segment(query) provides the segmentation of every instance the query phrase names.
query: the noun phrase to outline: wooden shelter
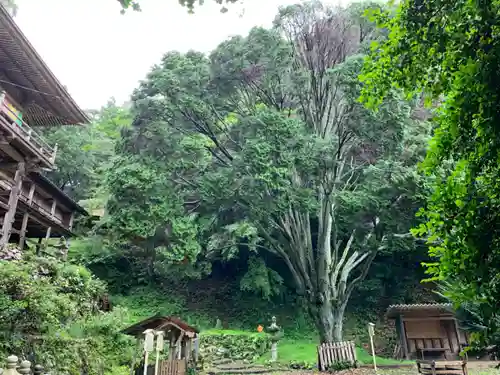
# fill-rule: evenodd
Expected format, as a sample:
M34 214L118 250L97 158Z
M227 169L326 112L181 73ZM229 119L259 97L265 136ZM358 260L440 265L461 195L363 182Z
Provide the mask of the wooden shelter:
M0 4L0 227L0 249L10 242L17 242L22 249L26 238L46 238L72 235L74 214L86 212L56 186L41 174L45 170L54 168L57 149L57 145L49 145L33 127L47 127L57 125L72 125L88 123L90 119L77 105L64 87L53 74L32 46L4 7Z
M394 319L399 340L399 348L397 357L409 359L419 358L422 359L440 358L445 359L452 359L457 357L461 351L463 347L467 345L467 335L459 328L453 312L451 304L437 304L407 304L390 305L386 313L386 317L390 319Z
M199 330L189 325L178 318L165 316L153 316L123 330L122 333L136 337L139 343L144 340L144 332L149 329L156 331L163 331L165 340L168 345L168 358L159 362L159 375L185 375L188 363L197 361L198 355L198 338ZM137 369L136 374L143 375L144 371L144 363ZM147 374L154 374L154 366L148 366ZM136 367L134 362L133 367Z

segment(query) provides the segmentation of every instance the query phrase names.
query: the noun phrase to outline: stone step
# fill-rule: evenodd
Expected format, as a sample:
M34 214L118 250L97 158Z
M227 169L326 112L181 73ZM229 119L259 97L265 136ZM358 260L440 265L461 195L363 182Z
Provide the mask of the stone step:
M234 362L229 358L223 358L215 360L211 363L216 366L219 365L231 363Z
M216 370L225 371L231 370L252 369L267 369L267 367L262 365L254 365L250 363L236 362L231 363L218 365L214 366Z
M282 370L270 368L248 368L246 369L224 370L219 370L215 369L213 370L209 370L207 373L210 375L232 375L253 374L260 374L273 373Z

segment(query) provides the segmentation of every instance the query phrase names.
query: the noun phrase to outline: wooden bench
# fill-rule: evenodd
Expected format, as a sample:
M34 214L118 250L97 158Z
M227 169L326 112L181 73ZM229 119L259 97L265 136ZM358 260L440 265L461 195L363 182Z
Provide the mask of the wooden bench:
M467 366L467 361L436 361L420 360L416 360L417 364L418 372L423 375L468 375Z
M447 349L443 348L417 348L417 353L420 353L421 359L424 360L425 360L425 353L431 354L438 354L442 356L446 359L446 353Z

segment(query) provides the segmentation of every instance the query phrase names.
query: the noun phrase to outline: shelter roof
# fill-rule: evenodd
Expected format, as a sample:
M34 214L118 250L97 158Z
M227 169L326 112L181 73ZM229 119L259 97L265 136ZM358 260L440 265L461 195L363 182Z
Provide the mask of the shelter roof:
M141 336L146 329L151 329L156 330L170 325L175 327L183 331L195 334L199 333L198 329L175 317L163 316L157 315L139 322L123 330L122 333L133 336Z
M453 315L453 311L452 304L448 303L426 303L422 304L397 304L389 306L386 312L386 318L395 318L400 315L409 315L417 317L431 317L448 316Z
M41 126L82 124L90 122L88 117L72 98L64 87L57 79L25 36L4 7L0 3L0 84L7 93L18 92L22 100L23 112L23 118L30 126Z

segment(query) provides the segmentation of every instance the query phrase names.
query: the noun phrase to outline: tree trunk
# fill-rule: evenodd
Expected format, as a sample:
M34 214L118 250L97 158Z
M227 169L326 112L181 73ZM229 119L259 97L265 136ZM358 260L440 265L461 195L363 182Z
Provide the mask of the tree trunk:
M343 321L346 305L345 301L344 303L340 303L339 305L333 307L333 309L332 313L334 322L333 333L333 338L334 342L338 342L343 340Z
M345 312L346 302L336 305L327 300L315 310L315 319L320 338L320 342L323 343L339 342L343 340L343 320Z
M333 312L332 305L330 300L326 300L316 309L316 317L314 317L317 324L317 328L320 336L320 343L330 343L334 341L333 333L334 325L334 317Z

